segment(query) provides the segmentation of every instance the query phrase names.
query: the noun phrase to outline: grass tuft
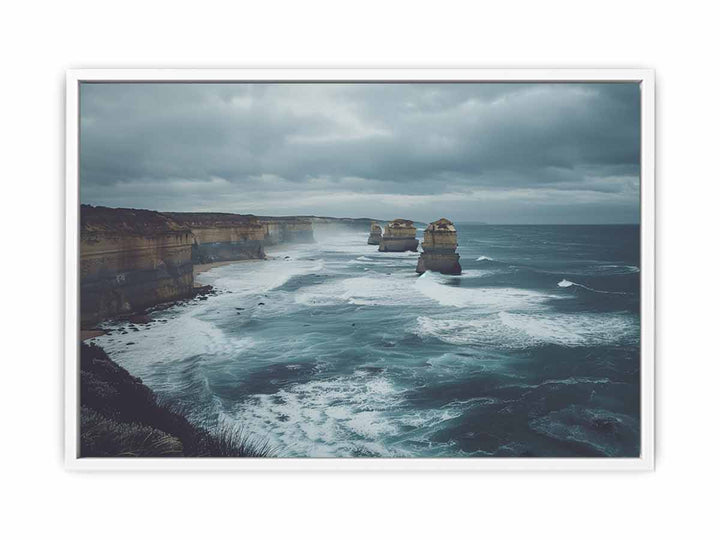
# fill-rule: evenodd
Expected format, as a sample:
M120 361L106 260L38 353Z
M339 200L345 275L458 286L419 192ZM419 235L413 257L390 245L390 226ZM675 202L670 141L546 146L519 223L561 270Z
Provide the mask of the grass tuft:
M240 426L235 426L225 425L212 432L208 432L208 437L205 442L205 449L206 455L216 457L268 457L275 453L268 440L257 440Z
M188 414L177 407L159 403L154 392L124 369L111 360L99 346L82 344L81 349L80 384L81 412L81 457L118 457L122 456L155 457L268 457L273 453L269 443L256 441L241 428L224 426L212 431L194 424L187 419Z
M135 423L122 423L106 417L92 409L82 408L81 413L81 455L99 457L177 457L183 455L183 446L179 439L157 429Z

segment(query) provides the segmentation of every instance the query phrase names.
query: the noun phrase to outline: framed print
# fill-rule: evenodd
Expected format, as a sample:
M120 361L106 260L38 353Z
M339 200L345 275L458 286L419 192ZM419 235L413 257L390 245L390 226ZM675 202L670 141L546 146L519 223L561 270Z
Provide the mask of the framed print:
M647 470L653 469L654 304L654 74L648 70L336 69L128 70L74 70L67 73L66 406L66 465L72 469Z

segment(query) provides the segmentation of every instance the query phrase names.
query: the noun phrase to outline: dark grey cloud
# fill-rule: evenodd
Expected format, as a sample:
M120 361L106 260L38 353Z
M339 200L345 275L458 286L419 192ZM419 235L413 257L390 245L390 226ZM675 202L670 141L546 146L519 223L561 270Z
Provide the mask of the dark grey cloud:
M480 83L430 84L96 84L82 84L80 156L81 200L85 203L173 210L210 210L265 214L308 214L391 218L400 215L425 221L444 215L452 219L510 223L535 222L637 222L639 212L640 92L637 84L502 84Z

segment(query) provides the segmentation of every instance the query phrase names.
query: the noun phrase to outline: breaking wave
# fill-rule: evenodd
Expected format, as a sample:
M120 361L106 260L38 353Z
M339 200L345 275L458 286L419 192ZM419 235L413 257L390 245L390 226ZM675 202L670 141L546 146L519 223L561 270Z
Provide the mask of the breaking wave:
M281 456L354 457L408 457L408 453L392 443L409 436L423 437L419 429L425 430L460 415L461 410L450 408L422 411L406 407L403 389L396 386L387 378L372 371L357 370L351 375L295 384L272 394L251 395L229 414L251 432L269 433L271 445L281 450Z
M416 334L422 337L432 337L453 345L472 345L491 346L498 349L525 349L547 344L561 345L570 347L621 343L637 338L637 326L633 317L628 315L602 314L569 315L561 314L526 314L502 312L494 315L465 319L434 318L423 316L417 318Z
M582 284L563 279L557 285L562 288L567 288L575 286L592 292L604 294L608 294L625 295L625 292L613 291L604 291L595 289Z
M598 265L596 268L597 272L601 274L609 275L632 274L640 272L640 267L633 265L611 265Z
M492 312L503 310L522 309L531 309L539 307L550 298L557 298L556 296L526 289L510 288L465 288L457 287L446 284L445 279L442 275L432 272L426 272L415 281L414 288L423 295L435 301L442 306L463 307L473 307Z
M639 282L633 253L622 254L617 246L615 229L588 244L587 229L542 230L479 228L464 227L460 250L462 275L415 274L418 252L384 253L367 244L367 233L316 235L317 244L272 247L270 260L225 265L199 275L198 282L215 286L219 293L153 313L151 324L106 323L111 333L95 339L116 360L165 398L190 408L189 418L241 426L249 433L269 440L281 456L390 457L506 455L637 455L637 434L633 420L638 371L639 315L633 308L634 292L621 299L609 291L595 290L583 283L610 290L635 291ZM495 252L500 261L481 254Z
M295 297L295 302L309 306L327 306L341 304L346 304L374 306L387 306L418 305L424 303L424 299L413 292L412 281L416 279L416 274L402 273L388 275L369 272L366 276L343 279L329 280L323 284L305 287L298 290Z

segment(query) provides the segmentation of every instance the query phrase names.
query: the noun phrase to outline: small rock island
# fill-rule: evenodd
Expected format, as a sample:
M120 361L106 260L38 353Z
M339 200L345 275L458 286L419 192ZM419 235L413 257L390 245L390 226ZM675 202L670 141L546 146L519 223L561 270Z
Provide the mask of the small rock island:
M425 230L422 244L423 252L418 261L416 272L421 274L429 270L451 275L459 275L462 271L459 261L459 256L456 252L457 244L457 232L453 223L444 217L429 224Z
M382 237L382 228L377 223L373 221L370 227L370 234L367 243L370 245L380 245Z
M419 241L416 238L416 229L413 221L404 219L395 219L387 224L379 244L379 252L394 252L417 251Z

